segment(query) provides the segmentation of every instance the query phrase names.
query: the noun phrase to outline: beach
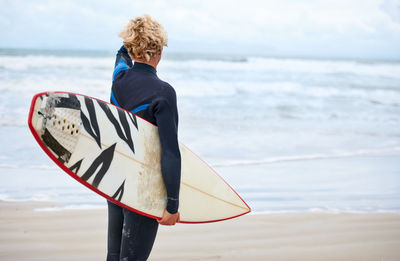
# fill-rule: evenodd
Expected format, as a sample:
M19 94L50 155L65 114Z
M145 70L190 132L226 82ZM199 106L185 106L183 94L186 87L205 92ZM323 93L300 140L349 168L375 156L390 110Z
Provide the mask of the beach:
M394 213L330 213L295 212L291 213L258 214L248 215L227 221L205 224L179 224L173 227L160 226L157 238L149 260L329 260L395 261L400 260L400 214ZM31 201L21 202L12 202L0 201L0 259L4 261L9 260L106 260L106 232L107 216L106 209L49 211L40 211L40 209L55 207L56 203Z
M398 162L400 155L399 123L400 119L400 62L356 60L285 58L232 54L208 55L173 53L168 53L157 68L157 75L176 89L179 117L179 140L210 165L245 200L255 213L288 211L305 212L313 211L400 212L400 170ZM63 173L41 149L29 131L27 124L29 105L34 94L45 91L65 91L89 95L105 101L109 101L115 51L79 52L73 51L0 49L0 105L0 179L8 181L0 183L0 200L50 201L62 204L65 209L102 206L105 200L79 184Z
M212 1L97 1L4 1L0 23L3 29L0 56L0 261L107 260L107 199L144 215L159 217L164 209L178 208L184 221L224 220L205 224L178 224L172 227L160 226L149 260L162 261L220 260L233 261L400 261L400 0L331 1ZM145 235L123 225L112 228L117 237L128 238L129 252L137 249L130 245L144 239ZM126 114L111 105L105 107L103 101L121 107ZM150 127L140 123L140 117L154 125ZM71 98L53 97L60 91ZM119 223L118 216L110 220Z
M400 261L400 255L400 101L400 61L377 60L284 58L255 55L210 55L167 53L156 72L159 77L173 86L176 91L179 115L179 140L210 165L251 207L253 213L235 219L216 223L196 225L180 224L174 227L160 227L150 260L323 260ZM27 125L29 106L34 94L45 91L65 91L89 95L105 101L109 100L115 51L78 52L74 51L0 49L0 143L0 260L106 260L106 230L107 216L104 198L86 188L67 175L45 154L32 136Z

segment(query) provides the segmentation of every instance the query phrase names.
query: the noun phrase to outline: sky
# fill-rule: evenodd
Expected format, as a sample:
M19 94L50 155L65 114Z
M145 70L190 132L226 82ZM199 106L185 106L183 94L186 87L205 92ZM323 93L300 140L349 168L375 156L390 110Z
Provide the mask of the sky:
M228 0L134 0L69 0L64 1L48 0L0 0L0 47L7 48L74 49L115 50L122 44L117 34L129 20L143 14L148 14L163 24L169 35L168 52L250 54L277 56L352 58L381 59L400 59L400 0L248 0L244 1Z

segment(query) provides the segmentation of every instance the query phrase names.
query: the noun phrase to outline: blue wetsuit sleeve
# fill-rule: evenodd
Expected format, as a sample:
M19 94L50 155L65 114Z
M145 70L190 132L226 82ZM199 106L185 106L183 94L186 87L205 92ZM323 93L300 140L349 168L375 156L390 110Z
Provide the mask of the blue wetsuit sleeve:
M121 71L123 71L132 67L132 61L124 45L119 50L116 56L116 58L113 75L113 82L115 78Z
M176 213L178 211L179 203L179 195L181 172L181 157L179 149L177 133L178 129L178 119L176 101L176 95L174 91L168 91L163 95L154 101L149 107L153 112L157 123L161 146L161 170L167 193L167 211L172 214Z
M117 53L116 58L113 74L112 79L112 83L115 79L119 73L132 67L132 59L131 59L125 46L123 44L122 46ZM110 100L111 103L119 107L121 107L117 100L118 94L117 90L115 90L114 86L112 86Z

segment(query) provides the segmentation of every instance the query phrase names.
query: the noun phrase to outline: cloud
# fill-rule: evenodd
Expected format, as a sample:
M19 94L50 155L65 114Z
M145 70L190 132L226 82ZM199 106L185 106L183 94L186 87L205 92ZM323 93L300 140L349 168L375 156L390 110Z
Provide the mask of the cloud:
M161 22L168 31L170 40L170 49L174 51L229 52L260 52L270 55L313 55L350 56L355 53L359 56L391 57L396 56L400 58L400 1L388 0L383 1L379 0L350 1L342 0L309 1L293 0L258 0L236 1L221 0L205 1L192 0L182 1L178 0L160 1L156 0L140 1L122 0L108 1L104 0L92 1L83 1L73 0L67 1L16 0L1 2L0 21L0 29L4 38L2 45L53 48L101 48L111 49L120 44L117 34L129 19L147 12Z

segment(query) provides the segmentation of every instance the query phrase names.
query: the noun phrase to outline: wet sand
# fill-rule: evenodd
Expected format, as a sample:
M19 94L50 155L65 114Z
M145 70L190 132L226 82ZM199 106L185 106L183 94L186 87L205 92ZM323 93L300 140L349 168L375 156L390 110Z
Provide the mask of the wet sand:
M371 213L367 214L345 213L283 213L279 214L266 214L248 215L231 220L217 223L192 225L180 224L174 227L160 227L156 242L149 260L308 260L353 260L396 261L400 260L400 214L390 213ZM8 202L0 201L0 260L105 260L106 250L106 226L107 218L106 209L85 210L37 211L35 209L55 206L51 203L35 202Z

